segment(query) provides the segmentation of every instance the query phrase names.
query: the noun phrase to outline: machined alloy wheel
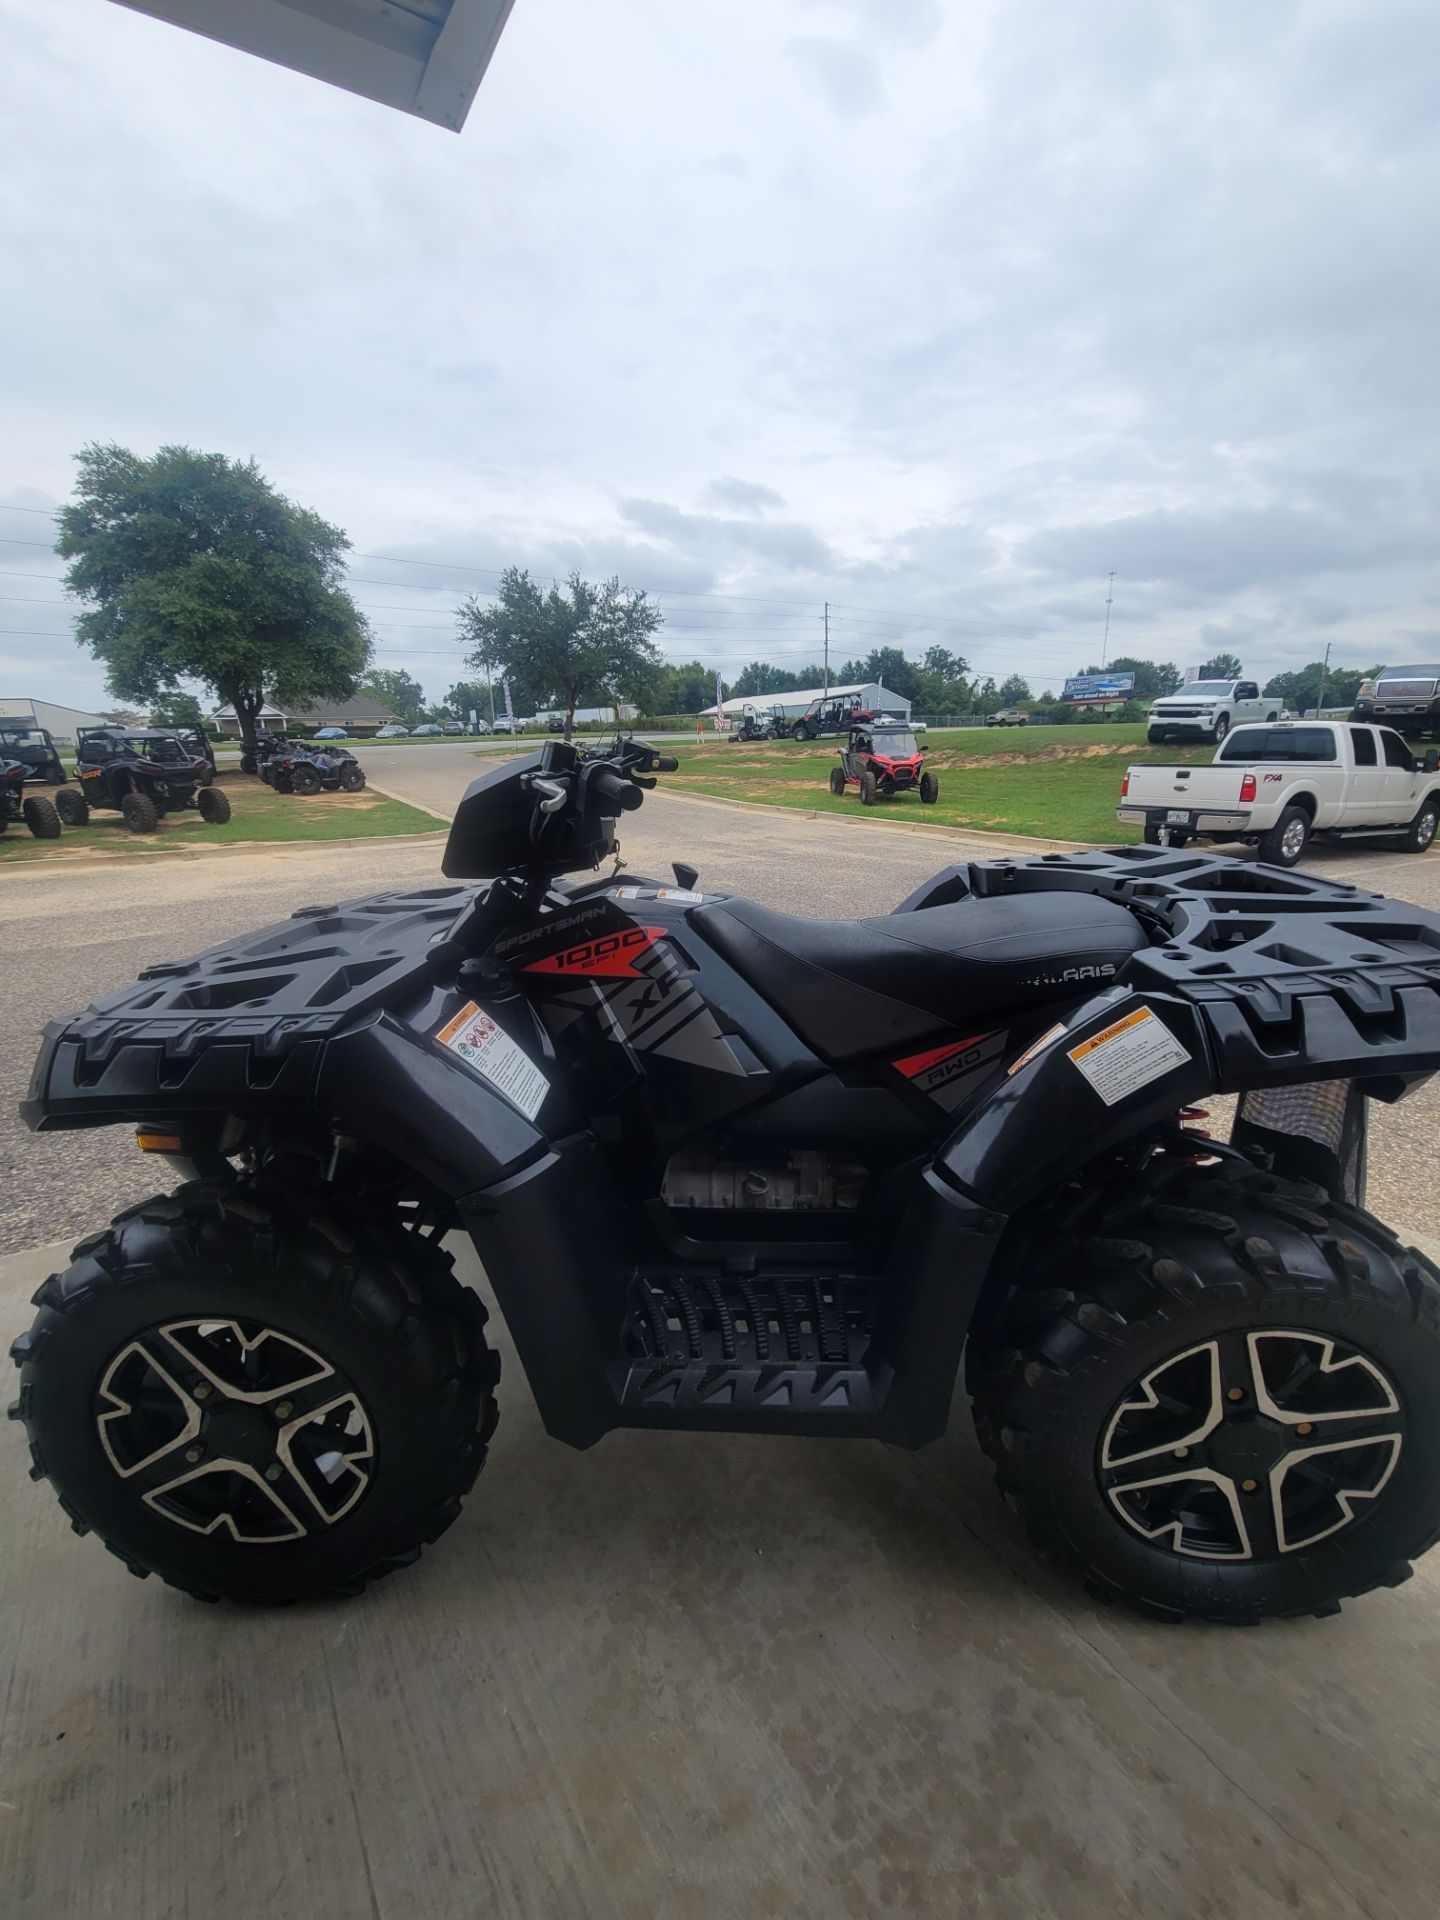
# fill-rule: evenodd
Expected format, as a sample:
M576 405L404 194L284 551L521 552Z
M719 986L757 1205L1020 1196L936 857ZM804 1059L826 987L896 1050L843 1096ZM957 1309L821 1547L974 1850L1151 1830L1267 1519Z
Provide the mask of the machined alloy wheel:
M1122 1599L1169 1619L1197 1616L1231 1622L1334 1612L1343 1599L1407 1579L1412 1562L1440 1539L1440 1271L1365 1212L1302 1180L1282 1179L1231 1158L1203 1167L1160 1153L1140 1172L1094 1177L1016 1231L972 1335L966 1366L980 1438L1006 1495L1041 1546L1077 1566L1098 1598Z
M1228 714L1220 713L1216 719L1213 732L1213 738L1217 744L1225 739L1230 729L1230 722Z
M1400 1462L1405 1422L1393 1384L1372 1359L1322 1334L1280 1327L1231 1332L1186 1348L1149 1369L1120 1399L1102 1435L1097 1464L1100 1488L1119 1517L1145 1540L1162 1542L1177 1554L1208 1560L1247 1561L1300 1551L1363 1521Z

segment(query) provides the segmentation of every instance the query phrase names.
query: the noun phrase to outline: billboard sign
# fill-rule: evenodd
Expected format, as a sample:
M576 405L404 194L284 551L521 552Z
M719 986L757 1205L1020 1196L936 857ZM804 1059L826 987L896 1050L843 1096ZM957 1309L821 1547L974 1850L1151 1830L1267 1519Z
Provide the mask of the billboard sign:
M1135 675L1133 671L1072 676L1065 681L1061 697L1064 702L1071 704L1094 704L1123 701L1129 698L1134 691Z

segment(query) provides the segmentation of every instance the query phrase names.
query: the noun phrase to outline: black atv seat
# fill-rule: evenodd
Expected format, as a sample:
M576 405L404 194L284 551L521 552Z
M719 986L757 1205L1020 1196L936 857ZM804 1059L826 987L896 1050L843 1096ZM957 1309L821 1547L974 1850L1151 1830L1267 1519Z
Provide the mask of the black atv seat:
M964 900L954 904L854 921L808 920L735 898L693 911L689 921L823 1058L838 1064L931 1035L940 1026L966 1024L1101 990L1111 982L1129 956L1147 944L1143 929L1126 908L1085 893L1058 891Z

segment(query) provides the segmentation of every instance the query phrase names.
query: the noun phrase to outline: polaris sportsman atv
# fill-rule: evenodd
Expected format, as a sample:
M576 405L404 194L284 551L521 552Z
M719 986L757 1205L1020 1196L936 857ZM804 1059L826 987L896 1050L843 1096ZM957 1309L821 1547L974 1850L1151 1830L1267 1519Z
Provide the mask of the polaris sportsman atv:
M259 775L278 792L311 795L324 789L357 792L364 789L366 781L364 772L355 756L341 745L271 739L264 755L258 762Z
M497 1369L479 1299L454 1281L445 1235L471 1236L550 1434L584 1448L618 1427L872 1438L915 1449L943 1433L962 1364L982 1446L1035 1537L1079 1568L1095 1590L1165 1615L1233 1620L1334 1611L1341 1597L1400 1582L1440 1532L1440 1273L1362 1208L1367 1101L1397 1099L1440 1066L1440 917L1338 884L1200 853L1141 847L950 866L885 916L815 922L701 888L682 864L675 885L620 870L572 883L615 851L615 824L675 762L627 739L598 759L556 741L471 783L448 836L445 885L314 907L240 940L170 965L48 1027L22 1114L38 1130L128 1124L185 1177L80 1243L14 1348L33 1459L76 1528L195 1595L272 1601L347 1593L412 1560L455 1519L495 1429ZM1241 1095L1229 1140L1201 1131L1199 1101Z
M61 833L61 821L51 800L41 795L26 795L24 790L30 770L23 762L0 758L0 834L4 833L9 825L23 822L34 838L57 839Z
M851 786L857 789L862 805L873 805L878 800L917 790L923 804L936 804L940 795L937 775L923 772L923 754L907 722L875 720L851 727L846 747L837 751L838 764L830 769L829 790L833 796L842 797Z
M205 759L190 752L172 730L103 727L77 730L77 776L80 786L62 788L55 798L61 820L68 826L85 826L93 809L116 809L131 832L153 834L165 813L194 806L208 824L223 824L232 817L228 795L209 784L213 772Z

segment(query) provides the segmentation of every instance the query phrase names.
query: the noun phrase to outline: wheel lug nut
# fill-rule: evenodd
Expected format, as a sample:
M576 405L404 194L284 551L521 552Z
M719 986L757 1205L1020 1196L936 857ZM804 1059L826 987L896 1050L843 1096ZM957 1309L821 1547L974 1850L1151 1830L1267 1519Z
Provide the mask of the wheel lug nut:
M1174 1449L1174 1457L1178 1459L1183 1459L1188 1457L1190 1453L1190 1447L1182 1445Z
M278 1462L273 1462L264 1470L264 1478L270 1482L278 1481L281 1476L282 1468Z
M1252 1493L1256 1491L1258 1487L1258 1482L1252 1478L1246 1478L1241 1484L1243 1492Z
M1308 1421L1303 1421L1297 1425L1297 1433L1303 1436L1313 1433L1313 1424Z
M289 1418L293 1410L293 1405L287 1399L278 1403L274 1409L274 1417L278 1420L283 1421Z
M192 1445L185 1451L185 1459L192 1464L199 1461L203 1456L203 1448L198 1445Z
M209 1383L203 1381L195 1384L192 1390L193 1397L198 1400L203 1400L210 1396L212 1389Z
M1232 1403L1240 1402L1246 1397L1244 1388L1235 1386L1228 1389L1226 1395L1227 1400Z

